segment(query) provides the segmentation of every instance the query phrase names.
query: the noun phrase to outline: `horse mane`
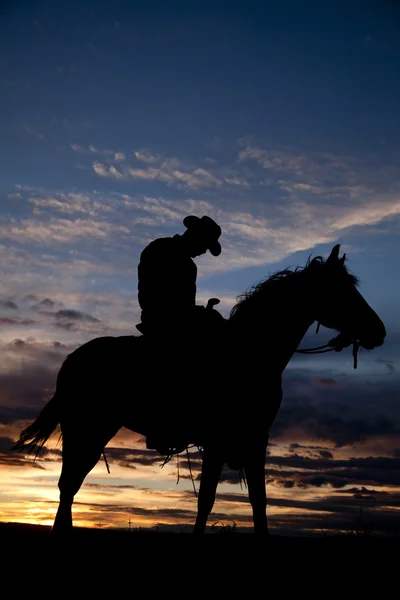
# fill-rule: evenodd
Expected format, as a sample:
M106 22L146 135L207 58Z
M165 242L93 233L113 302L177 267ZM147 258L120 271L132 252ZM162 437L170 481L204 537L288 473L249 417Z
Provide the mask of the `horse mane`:
M284 283L291 282L295 279L319 272L326 260L321 256L317 256L312 259L310 254L305 266L298 266L293 269L287 268L276 272L270 275L266 278L254 284L247 290L243 293L237 296L237 302L230 311L230 318L234 318L246 311L260 301L264 302L266 297L271 297L271 294L276 293L277 288L281 293L285 293ZM357 277L349 272L344 260L339 259L338 263L340 270L340 274L344 275L354 286L358 286L359 281Z

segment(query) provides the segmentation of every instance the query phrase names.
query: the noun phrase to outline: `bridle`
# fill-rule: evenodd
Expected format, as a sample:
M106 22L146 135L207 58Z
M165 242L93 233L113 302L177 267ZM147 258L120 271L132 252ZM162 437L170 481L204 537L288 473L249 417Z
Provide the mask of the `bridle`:
M357 367L357 355L360 345L359 340L352 340L340 332L336 337L331 339L327 344L322 345L318 347L303 349L299 349L295 350L296 353L307 354L309 355L323 353L334 351L339 352L352 343L353 345L353 365L355 370ZM319 331L320 323L317 324L316 334Z

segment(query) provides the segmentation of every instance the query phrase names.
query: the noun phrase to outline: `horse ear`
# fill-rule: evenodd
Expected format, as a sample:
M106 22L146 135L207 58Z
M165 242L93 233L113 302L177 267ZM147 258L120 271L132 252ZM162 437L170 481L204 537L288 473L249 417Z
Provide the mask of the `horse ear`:
M340 260L341 264L344 265L345 263L346 258L346 254L345 252Z
M337 261L339 258L339 256L340 244L338 244L334 246L328 258L326 259L325 264L328 265L332 264L332 263Z

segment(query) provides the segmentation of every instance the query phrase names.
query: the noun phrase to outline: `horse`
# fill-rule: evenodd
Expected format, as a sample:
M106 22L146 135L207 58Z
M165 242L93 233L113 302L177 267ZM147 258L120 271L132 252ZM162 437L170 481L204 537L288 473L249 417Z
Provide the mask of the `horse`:
M62 442L62 466L59 481L59 504L50 534L50 538L63 538L73 532L72 507L74 499L89 472L94 468L108 443L122 427L146 436L159 431L169 435L171 456L195 445L201 450L202 464L193 535L199 539L205 533L208 519L214 505L217 487L224 464L243 473L252 510L254 534L263 539L268 535L267 498L265 475L266 452L271 428L282 402L282 374L313 322L340 333L337 338L317 351L340 350L352 344L355 358L359 347L370 350L383 345L386 333L384 324L358 290L359 282L346 265L346 255L339 257L340 244L336 244L326 259L320 256L309 258L304 266L284 270L269 276L238 297L219 336L219 360L209 356L213 345L197 356L197 363L186 371L186 376L176 372L175 353L165 367L165 352L147 342L144 336L99 337L87 342L67 356L58 372L55 393L32 424L22 431L12 449L37 456L51 435L60 429ZM178 413L188 415L178 420L172 416L165 398L174 397ZM245 397L245 405L239 413L235 404ZM181 384L188 389L178 393Z

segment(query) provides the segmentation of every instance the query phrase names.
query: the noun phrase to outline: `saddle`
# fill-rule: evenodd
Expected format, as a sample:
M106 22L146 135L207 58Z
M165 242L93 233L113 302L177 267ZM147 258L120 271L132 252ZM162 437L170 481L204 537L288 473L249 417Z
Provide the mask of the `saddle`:
M155 343L164 342L173 344L174 347L192 351L196 351L196 344L203 351L212 345L222 341L228 322L218 311L213 310L213 305L217 303L217 299L210 299L206 308L202 306L198 306L193 314L193 318L183 322L178 319L170 321L166 324L165 321L158 318L148 322L146 321L136 324L136 328L147 340Z

